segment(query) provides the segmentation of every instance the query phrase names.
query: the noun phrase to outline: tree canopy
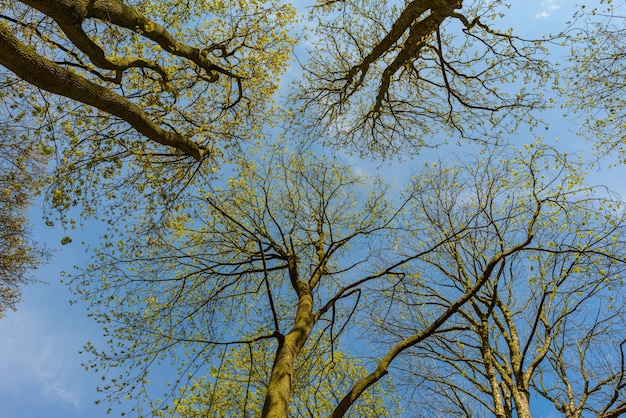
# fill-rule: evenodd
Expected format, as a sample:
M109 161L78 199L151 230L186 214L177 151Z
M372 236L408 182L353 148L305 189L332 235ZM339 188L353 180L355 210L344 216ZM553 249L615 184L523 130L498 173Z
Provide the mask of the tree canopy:
M595 144L602 156L615 151L623 163L624 145L624 98L623 93L626 86L623 77L626 57L624 20L626 16L623 5L614 4L609 0L604 7L584 7L577 15L569 34L572 51L570 57L571 65L567 80L567 87L563 89L568 107L574 110L572 116L581 127L584 135L596 139Z
M1 244L4 257L0 308L13 307L27 271L46 255L27 239L25 211L34 193L43 189L49 223L73 227L83 219L102 221L101 237L69 280L71 288L103 330L107 344L86 343L87 367L102 375L102 400L130 409L139 416L399 416L405 408L410 415L529 417L539 396L567 416L617 416L625 409L623 331L624 208L618 196L587 181L589 163L532 134L550 104L558 101L571 110L596 112L581 124L596 129L601 152L621 150L621 17L609 1L609 18L595 22L596 10L584 15L591 33L571 30L530 40L503 24L508 5L501 1L420 0L383 2L368 0L319 0L298 8L281 1L22 0L4 4L0 12L1 119L3 159ZM421 150L451 141L460 148L438 161L404 163L412 179L399 185L345 163L334 151L368 157L377 163L421 158ZM572 45L571 66L560 74L548 51ZM151 379L164 369L170 378L161 384Z
M382 185L374 183L371 190L365 188L366 183L336 161L288 154L283 150L272 147L261 161L239 158L233 175L223 188L213 187L192 191L190 186L178 197L177 205L155 215L153 207L113 235L121 238L117 242L105 245L92 265L76 279L79 292L91 301L104 325L120 345L110 354L94 352L99 359L94 365L98 370L108 369L110 356L131 361L130 374L148 375L150 364L176 357L191 376L211 364L210 359L229 347L250 347L250 358L239 366L239 373L253 377L258 371L256 364L273 364L267 383L266 410L287 412L296 359L310 357L321 373L333 367L334 357L324 360L335 348L335 342L345 330L354 304L360 299L358 283L386 275L384 271L362 277L343 277L353 266L366 263L374 249L370 240L386 231L395 216ZM131 379L117 379L114 398L127 391L133 396L139 388ZM299 355L305 343L314 332L319 335L308 350L317 354ZM359 260L349 256L353 248L364 248ZM143 308L128 310L129 305ZM219 374L215 379L229 379Z
M477 226L425 259L431 267L423 271L416 283L405 283L406 294L397 291L392 320L380 321L380 328L393 337L410 331L420 332L422 321L450 304L451 295L464 291L482 278L493 254L506 254L475 296L463 306L444 324L448 331L437 335L412 348L409 355L399 361L408 386L419 380L424 389L411 401L428 415L510 417L515 410L517 416L531 416L531 404L542 397L553 403L556 410L568 417L579 417L588 411L603 416L618 416L624 408L623 376L624 308L624 212L622 203L601 188L585 187L573 161L549 149L531 147L528 152L503 159L501 154L450 169L436 167L415 180L415 186L423 189L418 195L424 200L430 197L427 187L436 179L443 192L436 192L440 197L419 213L436 214L441 229L456 229L463 219L470 219ZM510 243L524 240L532 223L532 242L515 252L508 250Z
M302 85L294 94L311 120L309 124L333 132L325 142L362 154L379 157L384 155L418 151L422 147L444 142L438 138L458 136L496 143L497 139L514 129L521 120L531 124L535 117L532 112L543 107L541 88L549 76L550 66L545 57L544 40L525 40L505 27L498 27L497 17L504 12L500 1L463 2L458 0L391 2L382 3L374 0L338 1L318 0L313 8L315 47L305 67Z
M31 271L47 259L49 252L32 238L30 224L28 217L28 208L34 194L38 192L41 184L46 157L45 152L30 141L25 133L20 134L20 129L5 125L0 125L0 134L4 138L0 143L0 252L3 256L0 260L0 318L7 309L15 310L21 298L21 286L32 281Z

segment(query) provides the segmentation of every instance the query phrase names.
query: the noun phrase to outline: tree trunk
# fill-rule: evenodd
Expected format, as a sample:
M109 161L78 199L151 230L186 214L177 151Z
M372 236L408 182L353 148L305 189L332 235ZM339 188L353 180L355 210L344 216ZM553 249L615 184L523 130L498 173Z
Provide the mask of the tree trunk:
M529 399L528 392L524 390L518 388L518 389L514 391L513 397L514 397L515 406L518 418L532 418L530 410Z
M312 295L308 285L299 282L299 300L295 323L292 329L279 343L273 366L261 417L276 418L286 418L288 414L289 402L291 398L292 378L296 359L300 351L310 334L315 322L312 310Z

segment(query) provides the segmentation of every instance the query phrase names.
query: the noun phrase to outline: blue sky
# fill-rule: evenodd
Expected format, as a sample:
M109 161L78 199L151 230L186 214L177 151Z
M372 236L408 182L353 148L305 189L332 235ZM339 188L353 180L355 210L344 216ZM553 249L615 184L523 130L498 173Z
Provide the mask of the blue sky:
M24 287L23 301L16 312L9 312L0 321L0 401L3 417L10 418L69 417L105 417L104 408L95 406L97 378L94 374L85 372L80 362L87 360L77 354L87 339L98 340L100 333L99 327L90 319L86 317L84 307L69 304L71 294L66 286L60 283L60 271L82 262L83 252L79 244L59 245L64 233L45 226L40 219L40 208L33 207L34 236L40 241L57 250L51 262L36 272L35 276L43 282ZM89 231L77 231L88 237Z
M34 273L43 283L30 285L24 288L24 300L18 307L18 312L8 312L0 323L0 415L5 418L104 417L108 405L93 405L98 396L95 389L100 381L99 376L85 370L80 364L88 359L77 353L88 339L97 342L102 338L99 325L86 317L84 306L68 304L72 296L65 285L60 283L60 271L70 269L85 262L85 254L80 242L97 239L98 227L84 227L72 232L73 243L66 246L59 245L64 232L45 226L41 220L41 207L35 206L32 210L35 237L39 241L57 250L51 262ZM516 6L506 20L517 29L533 34L547 30L557 31L572 14L573 2L566 0L527 0ZM553 126L545 133L547 138L563 137L557 146L574 149L580 146L578 141L570 140L564 122L559 118L560 111L554 111L544 117ZM591 182L600 182L619 192L624 190L623 180L626 176L625 169L602 172L591 177ZM403 166L394 165L396 172L385 169L391 176L404 177ZM351 159L351 163L357 164L366 171L371 168L360 161ZM119 416L115 409L112 416Z

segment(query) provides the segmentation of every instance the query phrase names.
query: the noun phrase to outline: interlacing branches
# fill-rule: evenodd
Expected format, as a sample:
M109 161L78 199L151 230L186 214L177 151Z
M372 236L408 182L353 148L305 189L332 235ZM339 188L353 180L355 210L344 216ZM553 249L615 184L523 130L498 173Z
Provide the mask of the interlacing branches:
M343 147L347 145L354 152L369 155L390 155L411 151L443 141L434 137L441 132L492 142L500 131L513 128L522 117L530 123L533 119L530 112L542 106L541 94L523 88L532 80L540 84L550 75L542 41L523 40L506 30L499 30L484 22L497 12L498 2L483 2L475 6L464 6L460 0L425 1L417 0L401 4L393 2L382 4L368 0L361 1L319 2L310 15L317 21L318 47L304 69L306 77L296 97L314 121L312 126L336 131ZM341 144L330 134L327 141L335 146Z
M413 400L432 414L446 412L461 416L485 413L500 417L532 415L531 401L533 392L543 395L568 417L577 417L588 410L611 409L622 401L624 394L618 383L623 373L623 363L612 360L599 369L597 361L602 356L616 357L621 352L620 343L623 339L622 279L626 266L623 254L626 222L620 202L600 188L588 188L575 180L574 169L564 157L539 147L525 157L476 164L480 169L465 166L461 172L472 172L474 188L458 193L465 183L453 172L444 177L454 186L437 211L431 206L423 206L424 213L438 213L437 226L453 228L466 210L478 206L483 208L475 219L480 226L427 260L432 268L421 273L414 283L405 284L408 293L397 292L397 306L391 309L390 321L381 322L381 328L395 337L423 329L412 325L417 318L437 317L435 313L453 304L452 294L466 292L483 279L495 253L502 253L515 241L529 239L532 225L532 241L508 254L483 283L482 288L445 323L446 330L411 348L408 356L400 360L400 369L409 381L420 380L424 385ZM540 174L544 165L552 168L550 175ZM616 399L609 405L608 400L614 392ZM416 311L407 316L404 307ZM424 203L431 202L427 193ZM438 178L436 173L425 178ZM422 402L434 397L436 401Z
M220 156L222 150L232 139L214 135L221 130L237 135L236 130L219 128L232 122L231 117L258 109L259 115L265 107L264 101L277 86L276 75L282 71L292 40L286 32L294 18L294 10L288 6L269 4L241 3L237 9L231 9L223 3L200 5L171 4L167 2L157 5L139 1L123 2L116 0L57 0L51 1L27 0L12 3L0 13L0 64L25 81L38 88L90 106L129 124L133 129L152 141L175 149L198 160L207 154L214 159Z

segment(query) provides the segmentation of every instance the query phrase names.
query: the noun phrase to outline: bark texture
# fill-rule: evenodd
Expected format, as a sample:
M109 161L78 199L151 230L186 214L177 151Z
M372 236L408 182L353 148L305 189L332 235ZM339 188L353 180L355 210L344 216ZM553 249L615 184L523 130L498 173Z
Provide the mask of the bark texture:
M15 36L6 22L0 22L0 64L24 80L38 88L94 107L125 121L145 137L160 144L172 147L198 160L206 154L206 149L183 134L163 128L153 121L144 111L131 101L109 89L89 81L78 74L42 56ZM126 57L116 60L106 57L104 51L83 32L81 25L85 18L100 16L114 23L118 22L129 28L133 21L134 31L152 29L145 35L159 41L160 45L178 55L191 59L211 74L215 74L216 67L206 60L200 50L179 44L160 26L152 23L133 9L113 0L107 1L39 1L31 0L24 3L41 11L56 21L69 39L99 67L116 71L118 80L124 70L131 67L149 68L165 77L165 73L154 63L140 58Z
M294 327L279 341L279 345L273 366L261 417L268 418L284 418L288 417L289 401L292 396L292 378L297 357L310 334L315 323L315 316L313 312L313 298L310 285L299 279L296 256L291 255L288 262L290 279L299 299Z

